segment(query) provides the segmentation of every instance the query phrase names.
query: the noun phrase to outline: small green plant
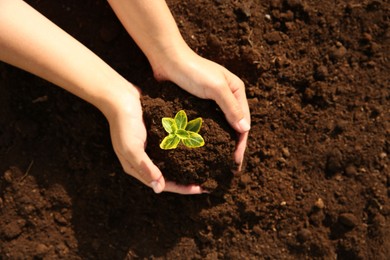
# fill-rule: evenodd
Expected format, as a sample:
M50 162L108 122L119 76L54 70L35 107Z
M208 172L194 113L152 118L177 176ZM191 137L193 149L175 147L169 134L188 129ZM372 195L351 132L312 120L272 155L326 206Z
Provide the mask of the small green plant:
M180 141L188 147L192 148L196 148L200 147L204 145L204 140L202 136L198 133L201 127L202 123L202 118L197 118L188 122L187 116L184 110L180 110L173 118L166 117L162 118L162 124L166 132L168 132L168 136L165 137L160 144L160 149L175 149L178 145Z

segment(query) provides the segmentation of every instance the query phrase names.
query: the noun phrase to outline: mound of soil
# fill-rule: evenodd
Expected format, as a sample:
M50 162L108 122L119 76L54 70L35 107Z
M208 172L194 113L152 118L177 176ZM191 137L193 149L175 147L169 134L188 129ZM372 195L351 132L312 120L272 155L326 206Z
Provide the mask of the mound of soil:
M154 87L149 93L157 98L152 98L149 96L143 96L142 101L144 109L144 120L148 130L148 138L147 153L164 174L165 179L181 184L199 184L203 188L209 191L217 189L227 189L233 176L232 171L235 167L233 160L236 134L226 121L222 113L214 102L200 100L188 94L171 84L162 84L161 88ZM205 141L205 146L198 148L188 148L180 143L177 149L169 150L164 150L160 149L159 144L167 134L162 127L161 119L164 117L174 117L177 112L183 108L186 112L189 120L201 117L203 122L200 132Z
M148 153L169 179L178 180L176 176L192 176L182 183L195 181L213 189L213 193L196 196L183 196L166 193L159 195L124 173L112 149L107 122L97 110L74 96L34 76L4 64L0 66L0 259L128 259L139 258L162 259L387 259L390 254L390 172L389 167L390 141L390 4L380 0L348 1L281 0L209 1L167 1L185 39L196 52L223 65L244 80L251 109L252 123L244 172L234 176L230 173L235 134L227 124L221 112L213 102L193 97L172 84L156 82L146 59L124 30L105 1L48 1L28 0L32 5L103 58L120 73L143 90L142 100L148 132ZM165 134L161 125L161 116L172 116L183 108L190 118L203 117L205 122L201 133L209 145L189 152L184 146L174 151L162 151L157 147Z

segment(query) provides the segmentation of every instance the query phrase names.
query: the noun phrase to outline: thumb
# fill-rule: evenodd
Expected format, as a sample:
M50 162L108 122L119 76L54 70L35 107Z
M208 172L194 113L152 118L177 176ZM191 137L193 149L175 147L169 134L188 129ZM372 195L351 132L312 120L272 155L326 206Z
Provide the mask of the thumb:
M158 179L151 181L149 185L151 186L155 193L161 193L165 188L165 181L163 175L161 175Z
M245 91L243 87L231 90L226 88L222 89L216 95L215 99L217 103L221 108L224 113L227 120L230 124L237 132L242 133L248 132L250 129L250 124L248 120L245 116L241 103L238 101L245 99Z
M165 188L165 180L161 172L158 167L154 164L145 152L144 152L132 160L131 164L131 168L135 170L135 177L145 184L153 189L155 193L161 193Z
M143 173L140 177L153 189L155 193L161 193L165 188L165 180L161 172L157 166L152 162L148 156L144 153L146 155L145 159L141 163L141 169L143 169Z

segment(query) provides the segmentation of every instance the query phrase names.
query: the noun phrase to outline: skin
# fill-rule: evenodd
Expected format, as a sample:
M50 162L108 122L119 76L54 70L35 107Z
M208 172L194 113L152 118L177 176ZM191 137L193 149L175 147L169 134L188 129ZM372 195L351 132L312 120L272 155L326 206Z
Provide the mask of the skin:
M161 172L145 152L146 136L146 129L143 122L139 91L137 87L126 80L95 54L23 1L19 0L0 0L0 60L30 72L59 86L97 107L108 120L114 150L125 172L131 175L158 193L165 191L183 194L198 194L204 191L197 185L182 186L171 182L166 182ZM250 115L243 82L235 75L222 66L201 57L191 50L182 37L165 1L161 0L107 0L123 25L145 54L151 65L156 79L172 81L190 93L201 98L214 100L221 108L230 124L238 133L237 147L233 158L240 172L250 127ZM19 15L22 19L16 19L15 14Z

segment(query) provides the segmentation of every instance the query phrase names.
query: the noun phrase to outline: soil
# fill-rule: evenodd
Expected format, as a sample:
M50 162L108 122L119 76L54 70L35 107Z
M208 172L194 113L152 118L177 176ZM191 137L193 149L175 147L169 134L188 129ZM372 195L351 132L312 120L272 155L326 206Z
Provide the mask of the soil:
M196 52L223 65L244 80L251 111L252 120L244 171L237 175L230 174L234 134L213 102L192 97L173 84L156 82L146 59L121 26L105 1L53 1L29 0L32 5L104 59L119 72L143 90L143 105L149 137L147 150L152 158L163 170L167 178L174 179L181 173L192 178L182 181L204 183L215 190L208 195L184 196L166 193L159 195L124 173L112 149L107 122L94 107L43 80L5 64L0 64L0 253L0 259L172 259L390 259L390 172L389 167L390 145L390 3L379 0L347 1L282 0L208 1L168 0L169 5L185 39ZM197 150L182 148L167 153L156 148L164 134L159 116L171 116L183 108L191 118L204 117L203 134L207 145Z
M148 139L147 152L164 174L165 179L184 185L191 184L199 184L204 190L221 192L230 186L233 176L233 172L236 168L233 162L233 156L235 145L236 134L226 121L222 112L213 101L201 100L185 92L172 84L160 84L160 87L153 86L151 87L154 98L146 95L142 99L144 110L144 120L148 130ZM161 119L164 117L169 117L173 118L177 112L184 108L189 120L202 117L202 125L199 132L205 140L205 146L198 148L189 148L179 142L178 148L171 150L164 150L160 149L159 144L167 134L162 127Z

